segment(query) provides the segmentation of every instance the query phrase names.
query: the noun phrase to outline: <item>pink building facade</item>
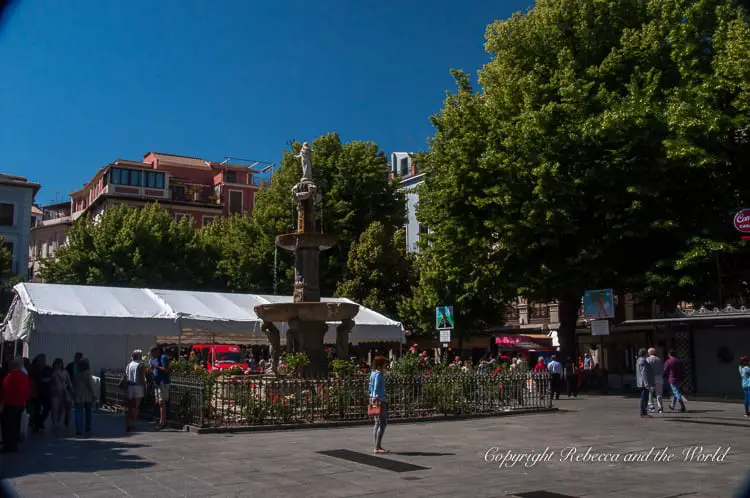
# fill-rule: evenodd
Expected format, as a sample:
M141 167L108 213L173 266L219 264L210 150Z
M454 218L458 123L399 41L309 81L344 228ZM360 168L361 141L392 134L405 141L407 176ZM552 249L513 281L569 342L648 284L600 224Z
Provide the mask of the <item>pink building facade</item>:
M122 204L134 207L141 207L150 202L158 202L172 213L177 220L186 218L197 228L208 224L220 217L226 217L235 214L250 214L254 208L256 192L262 187L259 172L246 164L234 164L228 161L210 162L199 158L152 152L148 152L141 161L117 160L99 170L83 188L71 194L71 208L73 220L89 212L95 216L116 205Z

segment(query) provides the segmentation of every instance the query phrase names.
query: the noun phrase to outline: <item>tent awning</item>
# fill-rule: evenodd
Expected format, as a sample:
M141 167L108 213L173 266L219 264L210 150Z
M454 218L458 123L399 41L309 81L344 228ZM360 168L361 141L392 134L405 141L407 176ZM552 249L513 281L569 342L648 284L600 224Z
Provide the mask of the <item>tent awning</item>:
M261 328L262 322L253 311L256 304L292 302L292 296L267 296L247 294L85 286L31 283L21 283L14 287L16 294L10 310L0 329L5 340L26 339L32 334L136 335L170 337L233 337L253 343L266 340ZM361 305L350 338L350 342L405 342L403 325ZM335 343L336 323L329 323L329 330L326 336L326 343ZM353 302L342 298L322 298L322 301ZM286 330L286 324L277 324L282 333Z

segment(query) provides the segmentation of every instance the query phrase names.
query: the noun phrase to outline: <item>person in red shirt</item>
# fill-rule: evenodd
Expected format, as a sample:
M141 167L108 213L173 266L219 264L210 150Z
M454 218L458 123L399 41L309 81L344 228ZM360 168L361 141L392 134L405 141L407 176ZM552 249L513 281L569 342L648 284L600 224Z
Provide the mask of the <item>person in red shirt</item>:
M2 414L0 415L2 422L2 428L3 446L2 451L4 453L17 451L18 443L20 439L22 414L24 410L30 394L30 385L29 376L22 371L24 365L22 359L18 358L11 363L10 372L3 380L2 385Z

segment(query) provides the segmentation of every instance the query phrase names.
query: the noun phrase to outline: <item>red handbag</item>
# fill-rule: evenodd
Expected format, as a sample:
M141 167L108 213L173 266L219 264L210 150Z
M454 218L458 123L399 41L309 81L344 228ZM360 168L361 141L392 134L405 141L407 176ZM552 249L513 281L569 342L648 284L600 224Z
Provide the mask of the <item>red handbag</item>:
M379 417L381 414L381 405L379 400L375 399L369 403L367 412L369 417L370 416L375 417Z

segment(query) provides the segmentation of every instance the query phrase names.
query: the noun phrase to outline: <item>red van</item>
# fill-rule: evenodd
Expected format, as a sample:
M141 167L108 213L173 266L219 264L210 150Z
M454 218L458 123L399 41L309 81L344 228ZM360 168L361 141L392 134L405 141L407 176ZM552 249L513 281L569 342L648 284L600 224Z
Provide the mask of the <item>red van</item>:
M226 369L239 368L246 371L249 367L247 361L239 347L234 345L212 344L197 344L192 346L192 350L196 353L200 360L206 367L210 371L216 369L222 370Z

